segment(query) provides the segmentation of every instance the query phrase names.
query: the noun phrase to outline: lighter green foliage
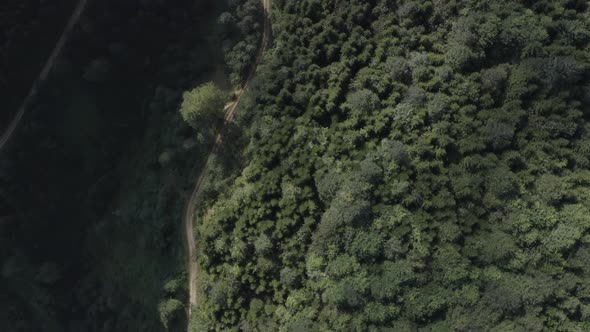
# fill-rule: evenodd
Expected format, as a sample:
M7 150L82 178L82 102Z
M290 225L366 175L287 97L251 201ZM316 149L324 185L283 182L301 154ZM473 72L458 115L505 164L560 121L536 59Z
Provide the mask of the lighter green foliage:
M183 94L183 100L180 111L182 117L192 128L204 130L204 129L209 129L205 127L207 124L222 118L224 113L224 106L227 97L225 93L214 84L210 82L188 91Z
M571 248L580 238L582 234L578 228L570 225L564 224L560 224L553 230L549 234L543 241L544 244L550 251L555 252L562 250Z
M168 299L161 303L158 307L160 319L167 330L175 319L176 319L183 313L184 307L183 303L178 300L174 299Z
M254 243L254 246L257 253L263 255L268 254L272 248L272 243L268 236L265 234L261 234L256 240Z

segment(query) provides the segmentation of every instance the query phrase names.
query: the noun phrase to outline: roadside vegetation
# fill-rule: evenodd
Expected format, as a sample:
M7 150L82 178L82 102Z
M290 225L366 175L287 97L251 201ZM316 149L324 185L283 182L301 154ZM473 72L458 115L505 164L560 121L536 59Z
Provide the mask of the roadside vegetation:
M191 90L183 93L183 99L180 110L182 117L187 124L196 129L209 127L206 125L211 125L215 126L215 122L223 119L225 103L228 95L213 83L209 82Z

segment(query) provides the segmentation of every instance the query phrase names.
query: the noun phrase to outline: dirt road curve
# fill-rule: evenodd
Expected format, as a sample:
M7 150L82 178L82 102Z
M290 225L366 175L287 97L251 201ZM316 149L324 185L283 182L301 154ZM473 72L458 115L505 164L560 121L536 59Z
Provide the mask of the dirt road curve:
M271 19L271 8L270 4L271 0L262 0L265 14L264 23L264 28L262 42L260 47L253 67L243 87L238 91L236 100L226 106L226 112L224 120L224 126L217 132L214 143L208 155L207 160L201 173L195 182L195 186L191 196L187 204L183 220L184 228L188 250L189 287L190 299L190 305L191 307L197 303L197 276L199 267L196 261L196 254L197 248L195 243L193 234L195 205L201 195L203 188L203 184L206 180L207 176L207 168L213 155L218 151L222 143L223 133L223 127L228 123L232 122L235 116L235 112L243 94L248 88L250 82L255 75L257 67L260 63L264 54L270 46L272 34ZM191 312L189 307L189 317Z
M0 140L0 151L4 148L6 144L12 137L19 125L25 113L30 102L37 92L37 88L40 83L46 79L50 71L62 50L70 33L75 26L77 22L87 5L88 0L80 0L77 6L72 14L57 43L36 80L33 84L31 89L18 110L15 116L4 132Z

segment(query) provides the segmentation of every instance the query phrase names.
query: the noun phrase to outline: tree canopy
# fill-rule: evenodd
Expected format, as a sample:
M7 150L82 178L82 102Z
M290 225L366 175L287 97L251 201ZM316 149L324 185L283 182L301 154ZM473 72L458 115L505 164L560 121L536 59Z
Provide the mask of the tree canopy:
M182 94L183 99L180 110L183 119L192 127L196 129L202 128L212 121L218 120L222 118L224 114L224 107L227 96L225 92L224 92L213 83L211 82L199 86Z
M215 329L298 331L584 331L590 329L589 265L590 239L590 130L588 109L590 20L586 1L444 1L386 0L366 1L274 0L273 5L274 48L267 55L239 111L239 120L247 139L243 172L213 205L213 212L198 231L203 297L198 309L203 326Z

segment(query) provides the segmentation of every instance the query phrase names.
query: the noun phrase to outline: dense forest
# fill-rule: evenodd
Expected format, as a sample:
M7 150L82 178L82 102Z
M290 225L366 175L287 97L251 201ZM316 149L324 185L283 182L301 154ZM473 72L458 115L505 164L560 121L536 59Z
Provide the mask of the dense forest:
M195 331L523 331L590 331L590 7L586 0L272 0L273 46L265 55L237 108L235 121L223 125L223 105L234 100L253 67L262 36L263 8L260 0L91 0L13 137L0 154L0 332L72 331ZM8 0L0 4L0 127L4 127L26 94L77 2L49 0ZM187 268L182 218L197 177L206 169L209 175L197 205L196 222L198 304L189 315ZM206 164L216 134L223 132L223 144Z
M191 128L179 114L183 93L210 80L226 94L242 80L256 53L256 44L260 36L261 7L258 1L163 1L110 0L90 2L71 34L47 81L42 82L17 132L0 155L0 331L185 331L187 307L186 255L180 226L184 206L196 176L202 168L214 134L213 128ZM65 9L52 25L41 25L45 30L27 32L27 36L47 43L19 43L17 38L31 20L38 24L34 15L55 5L55 1L11 1L0 6L3 15L13 15L13 22L2 16L2 43L2 78L18 95L13 96L16 102L3 103L3 119L10 119L42 66L21 69L18 54L32 54L41 65L53 47L74 6Z
M200 250L199 307L194 310L194 330L272 331L590 331L590 72L590 11L585 0L506 1L404 0L273 0L273 44L239 110L236 126L242 129L243 171L214 203L202 205L200 225L196 237Z

